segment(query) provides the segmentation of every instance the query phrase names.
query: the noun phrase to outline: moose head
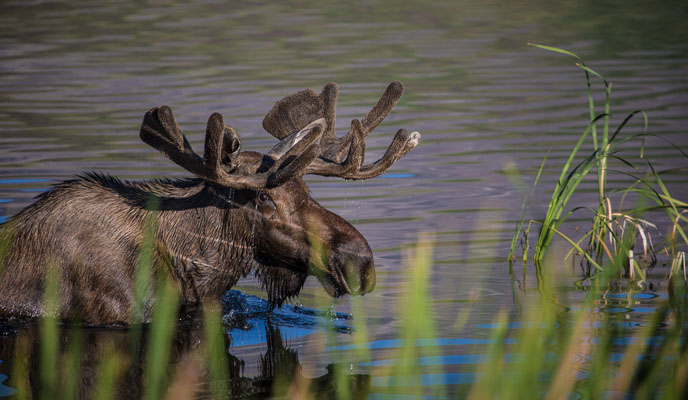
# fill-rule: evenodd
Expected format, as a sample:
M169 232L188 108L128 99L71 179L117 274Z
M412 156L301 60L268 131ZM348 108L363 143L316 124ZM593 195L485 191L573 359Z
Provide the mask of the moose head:
M266 291L272 307L298 294L308 275L316 276L330 296L370 293L375 284L373 256L366 239L347 221L322 207L311 196L302 175L312 174L353 179L368 179L380 175L419 143L421 134L399 129L382 158L372 164L364 164L365 138L391 111L403 93L402 83L392 82L368 115L352 121L350 131L340 138L334 134L338 85L329 82L320 93L307 89L288 96L277 102L262 121L265 130L280 140L267 154L242 150L239 135L217 112L211 115L207 124L203 157L195 153L179 127L169 106L154 108L145 114L140 134L142 140L197 177L192 179L127 182L93 173L58 185L1 227L12 239L0 276L0 316L38 316L44 313L39 296L45 276L45 264L57 262L61 283L60 312L63 318L98 324L131 322L138 255L144 246L145 222L152 219L154 228L153 257L155 271L168 270L179 287L183 303L194 304L228 290L242 277L253 271Z

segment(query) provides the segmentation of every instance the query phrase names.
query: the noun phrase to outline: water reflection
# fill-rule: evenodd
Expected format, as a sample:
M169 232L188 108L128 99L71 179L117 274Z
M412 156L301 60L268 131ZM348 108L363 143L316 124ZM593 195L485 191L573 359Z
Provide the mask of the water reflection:
M294 384L301 382L308 395L318 398L334 398L341 385L348 385L347 391L355 398L365 398L369 392L370 376L363 374L341 374L335 379L335 364L328 365L324 374L313 376L305 376L298 352L290 347L279 327L267 320L264 326L264 351L259 355L256 374L252 376L245 374L246 361L234 355L228 336L224 344L228 372L227 383L232 398L269 398L285 396L289 390L295 390ZM57 370L64 375L68 367L67 361L72 354L70 349L79 348L79 360L76 370L70 371L78 375L75 398L92 398L99 386L103 360L114 354L119 356L125 363L120 376L113 384L115 398L140 398L145 391L144 372L146 350L145 345L133 354L132 336L131 331L123 329L84 329L77 327L64 327L60 332ZM41 397L40 363L40 340L37 326L21 326L15 335L0 337L0 359L9 361L0 363L0 396L8 396L16 393L17 388L23 388L34 398ZM206 358L201 354L204 343L203 330L197 326L198 321L185 320L175 331L170 358L165 374L170 383L170 391L185 391L199 398L211 397L212 381L207 372ZM26 376L16 377L20 370L11 368L11 364L27 366ZM3 385L8 375L12 387ZM146 343L147 332L144 330L142 343Z

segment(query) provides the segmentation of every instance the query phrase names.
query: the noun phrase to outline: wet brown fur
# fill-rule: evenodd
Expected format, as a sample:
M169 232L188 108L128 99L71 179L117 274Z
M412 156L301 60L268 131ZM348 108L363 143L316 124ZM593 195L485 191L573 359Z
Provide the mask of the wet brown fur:
M335 257L343 257L349 262L363 254L364 262L360 263L364 286L374 275L370 248L361 234L342 218L326 210L310 197L305 183L299 176L277 188L262 191L236 190L211 183L202 179L156 180L144 182L126 182L110 176L91 173L59 184L0 227L0 235L11 239L0 273L0 318L36 318L45 314L42 298L46 268L57 267L60 278L60 318L91 324L126 324L132 321L135 273L141 252L145 229L149 220L154 228L154 271L169 273L179 285L183 303L196 303L217 296L230 288L241 278L254 271L267 291L270 302L278 306L286 299L298 294L307 276L320 273L319 277L330 293L337 296L346 293L343 283L327 277L328 268L345 268ZM308 230L318 233L319 239L333 247L331 265L308 264L311 241ZM272 160L258 153L245 152L240 155L244 164L260 170ZM148 320L154 299L152 285L149 289L143 319ZM266 204L260 201L260 192L269 195L271 200Z

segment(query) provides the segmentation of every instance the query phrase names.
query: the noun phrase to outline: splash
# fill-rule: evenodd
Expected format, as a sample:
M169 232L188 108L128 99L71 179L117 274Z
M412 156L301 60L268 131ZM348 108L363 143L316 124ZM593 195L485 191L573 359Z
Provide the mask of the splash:
M360 186L358 202L356 219L354 225L356 226L358 223L360 215L361 207L361 202L363 190L363 184L365 180L360 180Z
M0 374L0 397L10 396L15 395L17 391L13 388L7 386L2 383L6 380L7 380L8 376L3 374ZM2 360L0 360L0 365L2 362Z
M230 290L221 297L221 301L223 309L223 323L233 346L244 346L265 343L267 339L265 335L266 327L270 325L279 327L283 340L293 340L313 333L330 329L339 333L351 333L351 315L330 309L326 311L313 309L296 305L284 305L271 311L268 301L252 295L246 295L237 290Z

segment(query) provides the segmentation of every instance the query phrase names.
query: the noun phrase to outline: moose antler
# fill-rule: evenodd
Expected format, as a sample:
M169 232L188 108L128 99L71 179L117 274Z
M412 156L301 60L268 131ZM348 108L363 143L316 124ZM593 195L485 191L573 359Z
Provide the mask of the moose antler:
M326 124L320 144L320 153L305 170L305 174L312 174L341 177L347 179L367 179L380 175L396 161L412 150L420 141L421 135L417 132L408 133L405 129L398 130L392 142L381 159L371 164L363 165L365 149L365 139L370 132L375 129L394 108L403 93L403 85L399 82L391 82L375 106L360 120L354 119L351 123L351 130L341 138L337 138L335 133L336 105L339 87L334 83L327 83L320 95L311 89L303 90L288 96L277 102L264 118L263 125L266 131L282 141L270 151L269 155L279 158L289 144L300 141L299 132L290 135L291 132L298 131L315 118L323 118Z
M215 112L207 121L204 156L200 156L194 152L179 127L169 107L153 108L145 114L140 133L141 139L187 170L204 179L226 186L242 189L257 189L277 187L297 176L307 174L341 177L347 179L368 179L380 175L395 162L413 149L420 141L421 135L417 132L408 133L405 129L398 130L382 158L371 164L363 165L365 149L365 139L389 114L403 94L403 85L399 82L392 82L372 109L361 120L355 119L351 121L351 130L340 139L335 135L336 105L339 87L334 83L328 83L319 95L310 88L288 96L277 102L264 118L263 127L280 141L268 154L275 162L264 172L254 172L242 167L239 162L241 143L238 135L234 129L224 124L222 116Z
M169 107L164 106L159 108L153 108L146 113L140 131L140 136L143 141L159 151L174 162L201 178L226 186L242 189L259 189L279 186L297 176L303 174L306 168L319 154L319 141L325 126L325 120L316 120L304 127L298 132L300 139L284 150L268 170L261 173L252 173L241 169L238 161L241 144L239 137L234 129L224 124L222 116L216 112L209 117L206 130L204 156L202 158L194 152L179 127Z

